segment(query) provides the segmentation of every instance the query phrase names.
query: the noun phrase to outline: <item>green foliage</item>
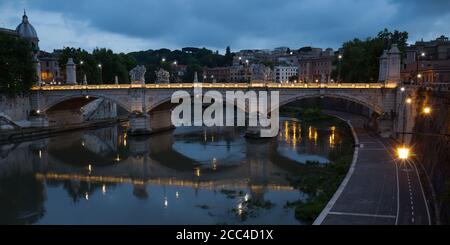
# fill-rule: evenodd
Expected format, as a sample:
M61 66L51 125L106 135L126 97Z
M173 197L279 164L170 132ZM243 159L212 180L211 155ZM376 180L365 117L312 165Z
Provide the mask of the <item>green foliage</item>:
M91 54L85 50L72 48L65 48L61 54L59 62L62 70L67 62L68 58L73 58L75 63L77 64L77 82L82 83L85 74L90 85L91 84L113 84L115 81L115 76L118 76L120 83L129 83L129 71L134 68L137 64L133 57L130 56L123 53L117 54L108 49L95 49L92 54ZM101 69L99 68L99 64L103 65ZM83 60L83 64L79 63Z
M195 72L197 72L200 80L202 76L203 67L213 67L228 66L232 64L234 54L230 52L232 51L228 46L224 56L205 48L184 48L181 50L174 50L172 51L168 49L150 50L128 53L140 64L145 65L147 69L146 78L147 81L155 81L156 77L155 72L162 68L172 74L172 78L176 76L174 62L176 61L178 65L187 65L187 71L181 79L184 82L193 82Z
M0 34L0 93L4 93L10 95L15 95L23 93L29 90L29 89L37 80L36 72L33 61L33 56L31 46L29 42L25 40L4 34Z
M392 44L397 44L401 52L404 53L407 47L408 33L396 31L392 32L386 29L378 33L377 37L373 38L368 38L364 40L356 39L347 42L343 44L343 58L340 64L337 58L334 62L336 68L331 75L337 80L339 75L339 65L341 70L341 81L356 83L361 82L375 82L378 80L379 70L379 58L383 53L383 51L390 48Z
M303 222L312 223L330 200L345 177L347 173L353 158L354 146L354 140L351 135L350 130L344 122L340 121L336 121L338 128L345 128L349 131L345 134L339 134L344 136L343 142L349 142L346 144L342 144L341 148L330 152L329 157L328 157L331 162L327 164L321 164L317 162L309 162L299 167L298 169L290 179L290 184L300 191L306 194L307 198L294 202L290 202L286 203L285 208L294 208L296 218ZM346 137L343 135L349 135Z

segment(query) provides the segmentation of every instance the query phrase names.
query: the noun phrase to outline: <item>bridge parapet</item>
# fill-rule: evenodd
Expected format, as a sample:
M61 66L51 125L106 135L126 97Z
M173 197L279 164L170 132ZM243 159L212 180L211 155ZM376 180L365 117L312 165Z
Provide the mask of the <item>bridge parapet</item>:
M257 83L204 83L200 85L204 88L209 89L265 89L263 88L272 89L315 89L319 88L328 89L380 89L384 88L389 89L394 89L398 86L394 84L374 83L332 83L328 84L314 83L287 83L283 84L279 83ZM104 90L127 89L193 89L196 84L192 83L179 83L175 84L115 84L93 85L63 85L41 86L33 86L31 90L35 91L74 90Z

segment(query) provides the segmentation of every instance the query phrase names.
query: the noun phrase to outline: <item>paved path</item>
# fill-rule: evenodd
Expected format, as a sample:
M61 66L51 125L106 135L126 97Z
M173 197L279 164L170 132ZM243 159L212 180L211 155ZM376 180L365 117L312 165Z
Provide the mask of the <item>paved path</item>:
M407 224L430 224L429 213L416 167L411 163L404 163L396 161L394 152L395 144L392 140L384 139L377 135L372 134L363 128L364 118L351 114L327 111L326 114L331 114L349 122L352 126L358 147L356 147L354 161L346 178L330 202L317 219L314 224L319 225L384 225Z

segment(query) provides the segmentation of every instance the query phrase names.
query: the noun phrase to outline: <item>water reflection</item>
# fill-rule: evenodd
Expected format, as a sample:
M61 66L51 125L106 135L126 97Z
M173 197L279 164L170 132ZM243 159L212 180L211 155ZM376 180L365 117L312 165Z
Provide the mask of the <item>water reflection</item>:
M298 200L303 195L289 186L288 176L307 161L327 162L328 151L335 150L342 144L341 131L333 125L305 125L296 120L284 119L279 138L264 140L245 140L243 128L180 128L174 131L143 138L128 137L122 124L114 127L72 133L51 138L22 143L18 145L3 145L0 150L0 199L5 201L0 202L0 223L5 224L233 224L299 224L292 211L283 208L286 202ZM265 205L248 215L251 208L256 208L251 203Z
M342 144L342 140L340 137L336 126L327 124L317 125L311 125L307 123L302 123L297 120L291 120L284 118L284 127L282 127L282 131L279 136L279 142L278 153L292 160L303 163L310 162L328 163L329 161L327 158L329 152L335 149L338 145ZM324 142L326 138L328 142Z

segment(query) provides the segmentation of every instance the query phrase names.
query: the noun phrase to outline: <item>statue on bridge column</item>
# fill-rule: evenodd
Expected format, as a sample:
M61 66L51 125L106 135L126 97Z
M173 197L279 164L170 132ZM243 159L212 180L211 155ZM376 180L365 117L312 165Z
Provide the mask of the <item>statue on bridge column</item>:
M145 84L145 76L146 70L145 66L141 65L143 66L137 66L130 71L129 73L131 81L131 84Z
M156 76L157 78L156 83L169 83L170 81L170 73L167 71L161 68L156 72Z

